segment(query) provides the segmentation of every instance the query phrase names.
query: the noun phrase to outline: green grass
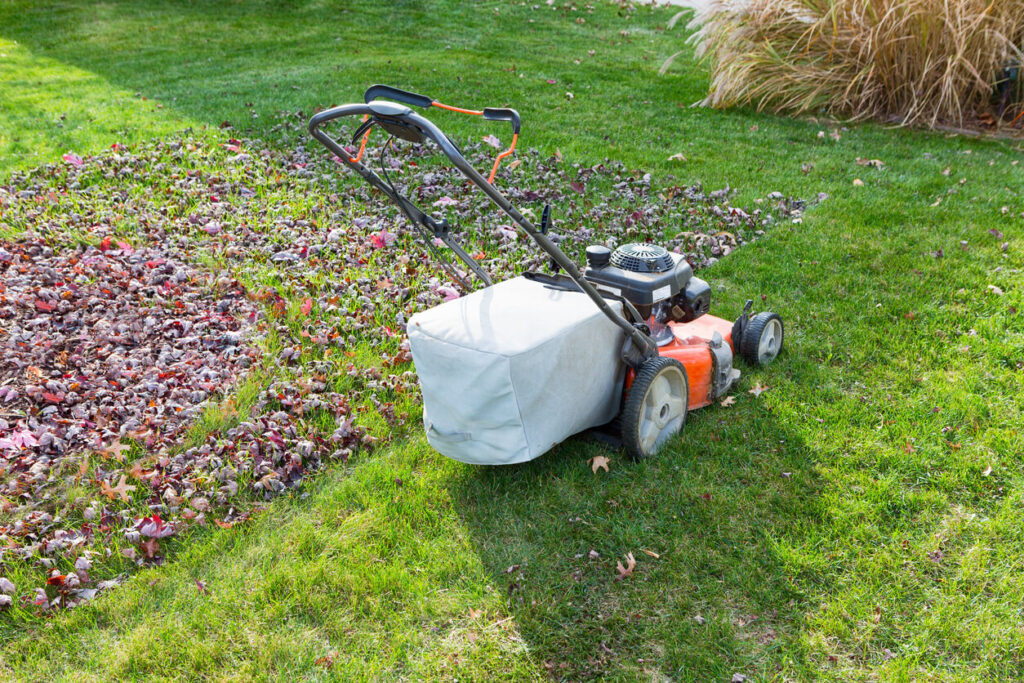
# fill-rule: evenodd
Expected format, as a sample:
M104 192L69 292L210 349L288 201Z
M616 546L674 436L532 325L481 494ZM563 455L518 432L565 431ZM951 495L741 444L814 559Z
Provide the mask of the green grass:
M655 185L702 181L713 188L729 182L747 199L775 190L798 196L831 195L797 224L786 224L703 273L714 287L716 312L731 317L749 295L786 317L788 351L773 367L744 373L736 406L694 412L682 439L652 462L633 466L614 453L611 472L593 475L584 462L603 448L575 439L529 465L492 470L445 461L415 435L380 454L326 471L309 491L272 504L254 523L196 538L169 565L144 571L90 608L5 630L1 674L35 680L137 678L582 678L727 680L736 672L758 679L1006 680L1024 677L1024 543L1021 414L1023 351L1021 145L857 125L831 140L832 124L689 108L707 86L705 73L684 58L660 78L656 67L680 47L684 34L663 30L672 11L597 4L592 12L502 2L295 4L140 3L0 5L0 168L6 172L191 126L215 137L223 120L273 141L272 114L355 100L370 82L390 82L460 105L514 105L524 116L523 144L588 165L610 156L653 173ZM638 558L635 576L616 582L615 563L630 551ZM441 120L459 134L486 132L452 115ZM770 387L758 400L745 392L756 380ZM857 157L882 159L884 170L858 166Z

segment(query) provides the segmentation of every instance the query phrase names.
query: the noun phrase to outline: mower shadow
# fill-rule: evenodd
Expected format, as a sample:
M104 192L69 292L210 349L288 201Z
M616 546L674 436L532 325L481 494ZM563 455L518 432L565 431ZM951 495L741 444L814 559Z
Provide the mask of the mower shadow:
M773 417L766 400L746 395L741 384L736 408L709 407L691 414L682 439L649 461L632 464L622 452L577 436L536 461L519 466L479 469L475 475L453 482L450 493L495 589L501 592L536 663L558 677L572 679L626 675L683 680L727 680L738 671L752 677L777 673L769 652L788 649L789 664L801 667L801 654L787 645L806 606L798 586L811 578L785 560L785 549L802 545L803 531L820 519L820 481L813 467L816 457L806 443ZM638 563L632 575L619 581L616 566L630 552ZM586 462L597 454L611 457L610 471L593 473ZM785 373L785 361L761 374Z

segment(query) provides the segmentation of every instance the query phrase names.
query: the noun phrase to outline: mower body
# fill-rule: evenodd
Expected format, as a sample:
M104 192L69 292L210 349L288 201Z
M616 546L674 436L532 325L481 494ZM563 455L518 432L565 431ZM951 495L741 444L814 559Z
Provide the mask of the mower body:
M696 276L683 256L652 244L592 245L586 249L587 267L583 272L549 237L550 205L545 207L539 227L520 212L493 184L501 160L514 152L522 123L517 111L505 108L466 109L447 105L427 96L377 84L364 92L364 102L338 106L313 115L309 132L345 165L399 207L407 223L466 296L415 315L406 326L424 397L424 422L429 442L442 454L468 463L499 464L530 461L572 434L609 422L616 425L622 446L633 459L650 456L682 430L688 410L709 405L731 390L741 373L732 365L735 354L758 366L772 362L782 349L782 318L768 311L751 316L751 300L733 323L710 314L711 287ZM384 153L397 138L416 145L431 142L548 256L552 273L528 272L497 285L454 235L446 219L423 211L391 178L384 165ZM511 146L497 157L487 178L468 162L453 141L432 122L404 105L445 110L512 125ZM369 135L375 127L391 136L378 156L380 175L361 163ZM347 149L341 138L324 131L325 124L350 117L362 119ZM436 248L445 244L466 270L454 267ZM473 292L470 273L483 287Z
M716 356L713 345L716 341L716 335L723 345L728 345L729 365L731 370L731 358L739 353L732 339L733 322L707 314L695 320L683 323L670 322L667 326L673 334L673 340L659 348L659 355L673 358L683 364L686 369L689 383L689 410L708 406L721 395L723 385L728 376L717 378L718 372L723 363L719 360L724 354L720 350Z

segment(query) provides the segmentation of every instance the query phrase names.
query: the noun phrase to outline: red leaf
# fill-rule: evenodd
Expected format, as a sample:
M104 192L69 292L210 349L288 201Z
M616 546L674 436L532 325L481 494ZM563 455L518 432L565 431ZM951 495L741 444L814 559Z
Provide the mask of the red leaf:
M301 305L301 311L304 316L309 316L312 309L312 300L310 297L306 297L303 301Z
M60 403L63 397L49 392L44 392L42 395L43 399L51 403L57 404Z
M56 309L56 304L52 303L42 300L35 300L35 307L39 310L45 312L51 312Z
M101 241L100 247L101 251L105 251L111 248L111 238L108 236Z

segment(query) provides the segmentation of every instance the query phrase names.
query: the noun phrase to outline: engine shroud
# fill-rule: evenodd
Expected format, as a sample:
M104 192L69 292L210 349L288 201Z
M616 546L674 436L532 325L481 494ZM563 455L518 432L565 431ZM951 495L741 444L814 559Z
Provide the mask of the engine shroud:
M605 246L592 246L587 249L588 266L585 270L584 277L593 283L620 290L622 296L636 306L648 306L671 299L686 288L692 277L692 268L683 256L668 251L660 246L644 244L627 244L612 252Z

